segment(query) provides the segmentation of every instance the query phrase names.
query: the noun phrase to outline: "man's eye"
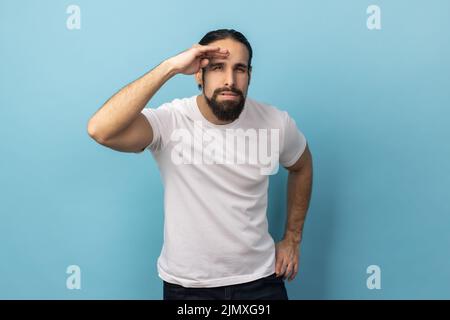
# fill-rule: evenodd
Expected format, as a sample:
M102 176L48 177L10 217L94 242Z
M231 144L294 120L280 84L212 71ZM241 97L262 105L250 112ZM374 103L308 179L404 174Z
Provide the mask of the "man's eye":
M220 66L216 66L218 65L212 67L213 70L216 70L222 67Z

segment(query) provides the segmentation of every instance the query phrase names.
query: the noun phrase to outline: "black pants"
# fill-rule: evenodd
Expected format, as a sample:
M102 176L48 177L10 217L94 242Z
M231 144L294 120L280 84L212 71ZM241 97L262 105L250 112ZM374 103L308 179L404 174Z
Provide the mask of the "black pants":
M276 277L275 273L269 276L250 282L239 284L208 288L187 288L180 285L169 283L163 280L163 299L166 300L288 300L287 292L285 286L284 281L282 277Z

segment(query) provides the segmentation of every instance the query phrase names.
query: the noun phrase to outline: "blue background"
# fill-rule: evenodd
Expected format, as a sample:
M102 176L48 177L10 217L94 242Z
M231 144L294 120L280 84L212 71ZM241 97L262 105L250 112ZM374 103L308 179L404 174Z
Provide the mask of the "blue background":
M0 77L1 160L0 173L0 299L162 299L162 283L157 274L156 261L161 249L163 230L163 191L157 167L149 151L139 154L117 152L97 144L87 134L87 121L111 95L161 62L196 43L208 31L220 28L234 28L247 36L254 50L253 73L249 96L288 111L308 139L314 162L314 187L301 248L300 271L294 282L286 282L290 299L389 299L450 298L450 204L450 111L450 1L244 1L230 0L224 3L207 1L2 1L0 5L1 72ZM270 182L269 214L270 230L276 241L282 236L285 220L286 170L281 170ZM192 76L177 75L164 85L146 107L156 107L165 102L199 93ZM66 268L73 264L81 267L81 290L67 290L66 285ZM381 30L368 30L366 7L372 3L381 7ZM81 7L81 30L68 30L66 9L71 3ZM366 267L377 264L381 269L381 290L368 290Z

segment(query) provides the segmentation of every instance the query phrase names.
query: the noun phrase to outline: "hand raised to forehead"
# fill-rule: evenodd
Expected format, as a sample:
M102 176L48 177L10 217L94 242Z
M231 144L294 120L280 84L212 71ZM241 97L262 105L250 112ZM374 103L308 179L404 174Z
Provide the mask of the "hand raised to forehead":
M176 73L180 73L184 74L189 75L196 73L202 68L206 67L209 63L211 59L222 59L226 58L229 54L228 49L219 47L220 46L194 44L192 47L168 59L174 69Z

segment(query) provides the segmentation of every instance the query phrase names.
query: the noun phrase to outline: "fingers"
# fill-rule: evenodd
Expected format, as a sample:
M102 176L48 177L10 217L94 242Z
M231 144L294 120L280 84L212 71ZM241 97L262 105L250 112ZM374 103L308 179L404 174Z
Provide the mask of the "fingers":
M200 46L196 46L200 52L205 53L210 52L225 53L223 54L228 53L228 49L219 47L220 46L204 45L205 46L198 45Z
M284 258L280 258L276 265L276 274L278 277L283 276L286 270L286 262Z
M275 272L277 277L283 277L284 280L289 279L287 280L292 281L296 276L298 272L298 263L294 262L295 261L288 262L288 261L281 258L276 262Z
M195 49L197 52L196 56L198 57L205 58L218 58L218 59L222 58L226 58L229 54L229 53L228 49L219 47L217 46L212 46L208 45L204 46L198 45L194 45Z
M286 272L287 266L286 262L285 264L284 262L281 268L280 275L280 276L284 276Z
M214 59L226 59L228 56L228 54L212 53L208 53L206 54L202 54L198 56L199 58Z
M294 269L289 279L289 281L292 281L296 276L298 272L298 263L297 263L295 264L294 265Z
M279 276L280 275L283 263L283 258L278 258L277 260L276 258L276 263L275 270L276 276Z
M292 274L293 270L293 262L291 262L287 265L286 270L286 271L284 275L284 279L285 281L288 277L289 276Z
M202 59L200 63L200 68L202 68L206 67L209 63L209 59Z

